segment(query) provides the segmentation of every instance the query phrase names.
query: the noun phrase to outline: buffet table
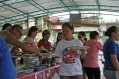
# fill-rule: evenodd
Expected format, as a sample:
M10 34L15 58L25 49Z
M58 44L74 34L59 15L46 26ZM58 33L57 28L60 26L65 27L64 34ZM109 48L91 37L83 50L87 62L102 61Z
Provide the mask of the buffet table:
M54 79L58 79L59 75L58 76L60 66L59 65L57 66L51 67L41 71L37 72L35 72L28 74L19 75L16 79ZM57 78L56 77L57 75Z

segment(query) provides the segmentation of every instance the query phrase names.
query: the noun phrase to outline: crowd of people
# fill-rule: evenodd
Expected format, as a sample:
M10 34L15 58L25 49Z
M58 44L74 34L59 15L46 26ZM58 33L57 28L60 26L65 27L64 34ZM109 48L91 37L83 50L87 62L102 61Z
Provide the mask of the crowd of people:
M42 64L46 64L48 60L46 56L41 53L43 53L41 50L47 49L48 53L49 51L54 53L53 56L54 57L49 58L52 59L52 62L55 62L55 58L62 58L62 62L60 64L60 72L59 70L60 79L101 79L100 67L98 63L98 55L99 51L102 51L104 56L105 61L104 62L104 68L103 72L106 79L117 79L116 74L119 70L119 48L117 44L114 42L119 40L119 28L115 26L113 26L109 27L105 33L106 34L104 35L109 37L103 45L98 41L99 39L99 33L96 31L91 31L89 35L90 39L88 40L87 40L85 32L82 31L78 33L77 38L78 36L78 40L73 37L74 29L73 25L67 22L63 24L62 25L62 32L60 32L57 34L57 38L55 43L52 45L49 41L50 35L51 35L49 30L47 30L47 29L42 32L42 37L37 44L34 41L38 33L38 31L39 29L35 26L30 27L28 32L26 36L22 42L18 40L23 34L23 29L21 25L16 24L12 26L12 25L8 23L4 24L0 32L0 79L14 79L17 77L17 73L14 67L11 57L12 51L13 53L16 49L21 48L23 54L37 54L38 57L40 62L42 62ZM81 46L85 46L90 47L87 49L71 49L74 47L83 47Z
M1 48L0 46L0 78L3 79L15 79L16 76L17 78L17 73L14 67L11 56L10 50L11 49L12 50L11 46L17 48L15 49L20 48L31 53L33 53L37 54L37 57L38 55L40 61L42 61L43 57L39 50L36 50L30 46L28 46L28 45L24 43L19 41L18 39L22 36L23 32L23 28L19 25L16 25L18 24L12 26L11 24L5 24L2 28L2 30L0 32L1 39L0 44ZM10 49L9 48L7 47L10 47ZM9 26L9 30L8 28Z

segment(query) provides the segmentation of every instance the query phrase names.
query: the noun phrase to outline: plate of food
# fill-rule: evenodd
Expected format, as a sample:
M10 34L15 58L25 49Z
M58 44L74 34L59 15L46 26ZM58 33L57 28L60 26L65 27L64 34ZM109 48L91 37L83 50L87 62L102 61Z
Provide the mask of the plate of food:
M51 52L52 50L51 49L47 49L47 51Z
M49 52L45 49L40 51L42 53L47 53Z
M71 49L75 50L86 49L91 48L87 46L81 46L83 47L74 46L76 47L71 47Z

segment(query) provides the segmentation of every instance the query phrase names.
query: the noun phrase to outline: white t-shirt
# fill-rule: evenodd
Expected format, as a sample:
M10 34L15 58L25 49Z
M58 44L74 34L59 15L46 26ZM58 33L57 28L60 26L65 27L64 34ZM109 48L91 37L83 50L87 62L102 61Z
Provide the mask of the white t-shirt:
M83 44L80 40L76 39L75 39L71 41L62 40L59 42L58 42L55 52L55 56L61 57L62 59L62 63L60 65L60 70L59 74L65 76L72 76L79 75L83 75L82 70L82 66L80 60L81 51L79 50L70 51L72 50L70 48L73 46L77 46L82 47L83 45Z

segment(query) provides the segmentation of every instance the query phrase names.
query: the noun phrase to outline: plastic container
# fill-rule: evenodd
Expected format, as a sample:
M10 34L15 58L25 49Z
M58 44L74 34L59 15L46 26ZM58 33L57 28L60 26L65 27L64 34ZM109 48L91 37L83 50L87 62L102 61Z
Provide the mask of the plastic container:
M39 65L40 62L37 56L33 54L24 54L23 58L24 62L23 60L25 66L34 66Z

